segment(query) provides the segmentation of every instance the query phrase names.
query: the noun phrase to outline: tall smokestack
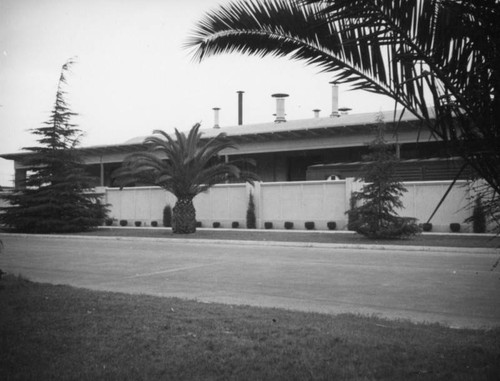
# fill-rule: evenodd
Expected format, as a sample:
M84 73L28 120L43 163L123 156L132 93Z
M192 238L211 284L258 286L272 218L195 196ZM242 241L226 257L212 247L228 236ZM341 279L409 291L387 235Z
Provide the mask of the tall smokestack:
M214 124L213 128L217 129L220 128L219 123L219 112L220 108L216 107L214 109L213 107L214 113Z
M279 123L286 122L285 113L285 98L289 96L288 94L278 93L272 95L272 97L276 98L276 116L275 123Z
M243 95L244 91L237 91L238 95L238 125L242 125L243 123Z
M339 116L338 105L338 84L337 86L336 82L333 81L329 83L332 84L332 112L330 116L333 117L337 117Z
M319 114L321 110L319 109L315 109L313 110L314 114L314 118L319 118Z

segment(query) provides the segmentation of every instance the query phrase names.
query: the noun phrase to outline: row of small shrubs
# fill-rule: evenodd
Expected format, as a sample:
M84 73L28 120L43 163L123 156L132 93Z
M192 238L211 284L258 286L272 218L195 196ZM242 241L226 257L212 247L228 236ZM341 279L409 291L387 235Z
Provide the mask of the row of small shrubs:
M128 221L124 219L123 219L119 221L119 225L123 227L128 225ZM111 226L113 223L113 219L106 219L105 223L107 226ZM134 224L137 228L138 227L142 226L142 221L135 221ZM151 225L152 227L156 227L158 226L158 222L156 221L151 221Z
M457 223L451 223L449 226L451 232L460 232L461 228L461 224ZM433 225L432 223L422 223L421 227L424 232L428 232L432 231ZM315 230L315 222L311 221L304 222L305 229L310 230ZM294 223L287 220L284 224L284 229L290 230L294 228ZM328 221L327 226L329 230L335 230L337 226L336 222L332 221ZM273 222L265 222L264 225L265 229L273 229ZM236 229L240 227L239 221L233 221L231 225L232 229ZM119 225L123 227L128 225L128 221L124 219L119 221ZM222 223L218 222L213 222L212 224L213 228L220 228ZM113 223L113 219L106 219L105 224L110 227ZM142 221L135 221L134 224L137 228L138 227L142 226ZM151 226L155 227L159 226L157 221L151 221ZM198 227L202 227L202 223L197 220L196 225Z
M461 228L461 225L458 223L451 223L449 226L451 232L460 232ZM424 223L420 225L422 226L421 227L424 232L428 232L432 231L432 227L433 227L432 223Z
M315 222L313 221L306 221L304 224L305 229L308 230L315 230ZM335 221L327 221L327 226L329 230L334 230L338 227ZM284 224L284 228L288 230L290 230L294 228L294 223L287 220ZM273 229L273 223L271 222L265 222L264 225L265 229Z
M311 221L309 221L304 223L304 227L308 230L314 230L315 228L315 222ZM327 222L327 224L328 230L335 230L337 226L336 222L332 221ZM284 228L288 230L293 229L294 227L294 223L287 220L284 224ZM267 229L273 229L273 223L271 222L265 222L264 224L264 228ZM240 226L239 222L235 221L230 225L234 229L239 228ZM212 227L215 228L219 228L221 227L221 223L216 221L212 223ZM201 222L200 225L201 227Z

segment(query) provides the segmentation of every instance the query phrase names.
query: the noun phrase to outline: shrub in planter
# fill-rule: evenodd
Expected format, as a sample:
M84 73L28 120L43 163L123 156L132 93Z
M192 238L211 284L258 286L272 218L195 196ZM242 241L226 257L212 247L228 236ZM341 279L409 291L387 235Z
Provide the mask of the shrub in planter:
M158 226L158 222L156 221L151 221L151 226L153 227L157 227Z
M422 229L424 232L428 232L431 231L433 226L432 223L423 223L422 225Z
M337 226L336 222L334 221L328 221L327 224L328 229L331 230L335 230Z
M264 225L265 229L272 229L273 227L273 223L271 222L265 222Z
M219 228L221 226L220 222L213 222L213 228Z
M232 224L232 228L239 228L239 222L237 221L233 221Z
M197 229L199 226L201 229L202 226L202 222L200 221L196 221L196 225Z
M127 220L123 220L123 219L119 221L120 226L127 226L128 222Z
M166 227L171 227L172 225L172 210L170 205L166 205L164 208L163 213L163 226Z
M305 228L308 230L314 230L315 228L315 223L312 221L309 221L305 222Z
M289 229L287 230L293 229L294 224L292 223L294 222L286 221L284 224L285 229Z
M450 226L450 230L453 232L460 232L461 226L459 223L451 223Z
M134 223L136 227L140 227L142 224L142 222L140 221L135 221Z
M113 223L113 219L109 218L105 219L105 225L107 226L111 226Z

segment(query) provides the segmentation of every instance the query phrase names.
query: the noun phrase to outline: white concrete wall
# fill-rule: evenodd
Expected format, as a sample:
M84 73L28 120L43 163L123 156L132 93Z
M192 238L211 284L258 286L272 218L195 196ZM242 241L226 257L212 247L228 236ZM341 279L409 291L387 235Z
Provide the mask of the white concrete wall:
M348 204L348 200L345 193L346 185L346 180L340 181L322 181L263 183L261 185L261 192L259 213L261 226L264 222L272 222L274 228L284 228L284 222L289 221L294 223L294 228L300 229L304 229L304 222L309 221L314 221L317 229L327 229L326 225L328 221L335 221L341 229L345 224L345 211Z
M227 184L217 185L207 192L199 195L193 200L197 213L197 220L202 222L202 227L211 227L213 222L220 222L222 227L230 228L233 221L238 221L241 227L246 227L246 214L248 203L248 196L251 191L256 205L257 227L263 228L265 222L272 222L274 228L282 229L286 221L294 222L294 229L304 229L305 221L314 221L317 229L327 229L326 225L328 221L335 221L339 230L345 229L347 222L345 213L349 208L350 192L359 190L363 184L350 179L336 181L324 181L257 183L253 186L246 184ZM138 220L147 226L156 219L161 227L164 206L170 204L173 208L176 200L174 196L158 187L139 187L120 190L113 188L105 188L105 200L110 205L110 216L118 220L125 219L129 220L129 225ZM404 210L398 211L401 216L417 218L420 223L426 222L448 188L450 181L437 182L405 182L408 192L403 195ZM472 214L468 207L471 194L468 182L462 181L455 185L431 221L433 225L433 231L449 231L449 224L455 222L462 224L462 231L469 231L470 227L464 225L464 220Z
M399 214L406 217L415 217L421 222L426 222L432 214L450 185L450 181L431 181L429 182L408 182L404 183L408 191L403 195L402 200L405 207ZM471 214L469 207L471 199L469 183L466 181L457 181L433 217L431 221L434 227L445 231L449 230L449 224L455 222L463 225L464 220L468 218Z

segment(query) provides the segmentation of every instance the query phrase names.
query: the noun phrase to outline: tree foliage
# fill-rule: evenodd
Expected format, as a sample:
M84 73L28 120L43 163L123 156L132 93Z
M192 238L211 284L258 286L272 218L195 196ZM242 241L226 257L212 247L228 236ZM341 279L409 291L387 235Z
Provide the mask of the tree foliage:
M195 196L217 184L236 179L252 182L256 177L252 172L240 169L237 162L223 162L218 155L225 149L235 148L234 143L223 133L204 141L199 130L200 126L198 123L193 126L188 135L175 129L175 137L160 130L153 131L153 135L145 139L144 143L147 147L148 151L132 154L125 159L121 167L114 173L115 183L121 187L129 185L143 184L160 186L178 198L172 212L172 229L174 233L187 234L196 232L196 214L192 201Z
M489 206L500 210L498 199L500 192L500 52L500 1L421 0L408 1L380 0L240 0L224 5L206 14L198 24L186 45L194 50L194 59L202 60L212 55L236 52L261 56L269 55L305 61L335 75L336 82L349 84L354 88L389 96L404 108L403 112L411 112L435 134L449 144L451 152L460 156L489 184L490 200Z
M95 180L87 175L78 152L75 148L79 143L81 132L70 120L78 114L71 111L70 107L66 101L66 93L63 88L66 83L66 75L74 62L70 59L62 67L57 89L55 103L48 120L40 127L30 130L37 137L38 146L27 147L23 149L31 152L23 163L28 169L27 177L12 194L4 196L11 205L2 209L0 216L0 222L17 231L31 233L76 232L88 230L101 224L106 216L106 207L100 203L99 196L90 191Z
M418 233L419 229L413 218L398 217L397 209L403 209L401 198L407 190L395 177L395 167L398 161L394 150L394 146L387 143L384 138L384 130L382 122L379 118L376 138L370 144L370 153L363 158L367 161L364 170L363 179L365 183L360 192L354 193L354 199L361 204L353 207L347 212L350 218L350 228L370 238L406 238Z

